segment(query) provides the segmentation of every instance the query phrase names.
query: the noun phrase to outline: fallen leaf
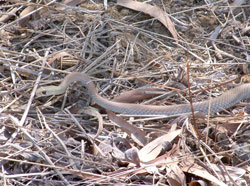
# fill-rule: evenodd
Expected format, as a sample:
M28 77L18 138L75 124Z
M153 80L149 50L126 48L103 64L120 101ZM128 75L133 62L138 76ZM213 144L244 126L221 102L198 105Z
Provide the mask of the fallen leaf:
M27 26L29 19L30 21L31 15L27 16L28 14L34 10L34 7L33 6L29 6L25 8L20 14L20 18L22 18L19 22L19 24L22 28L23 27Z
M110 120L114 123L122 128L122 130L123 130L128 133L135 142L141 146L143 146L147 144L146 133L142 130L131 124L123 119L124 118L119 117L114 113L108 110L106 110L107 113ZM137 89L125 92L120 95L115 97L113 100L113 101L126 103L131 103L145 99L151 98L152 97L156 95L154 94L147 94L147 92L153 91L151 92L159 91L159 88L140 88L142 89Z
M145 12L143 13L148 14L153 17L157 19L169 30L172 35L176 40L177 42L178 37L174 25L171 20L166 13L161 9L159 7L150 5L145 3L133 1L131 0L118 0L117 4L124 7L138 11Z
M69 6L75 6L87 0L65 0L63 3Z
M167 176L167 178L171 180L172 184L169 185L173 186L178 185L184 186L188 185L186 183L186 178L184 173L181 169L178 164L178 161L171 161L173 160L169 161L169 163L166 163L166 169L168 173Z
M220 186L227 186L227 184L226 184L208 172L207 170L200 166L196 164L189 165L186 161L187 164L185 165L181 168L184 172L189 172L187 173L193 174L197 176L201 177L212 182L213 183L215 183Z
M54 62L56 60L66 56L72 57L72 55L66 52L63 51L61 52L56 53L53 57L48 59L48 64L50 64Z
M14 16L18 10L18 8L13 8L11 11L6 14L3 14L0 18L0 23L5 23L10 19L13 17L14 17Z
M157 138L151 142L149 143L138 152L139 157L142 162L147 162L152 160L156 158L160 153L162 149L162 144L167 141L171 142L173 140L180 134L182 130L180 128L179 130L173 131L166 134Z
M108 110L106 110L107 113L110 120L117 125L122 128L122 130L126 132L135 142L141 146L145 145L147 143L146 134L143 130L140 129L135 126L134 126L123 119L123 118L116 116L116 114Z

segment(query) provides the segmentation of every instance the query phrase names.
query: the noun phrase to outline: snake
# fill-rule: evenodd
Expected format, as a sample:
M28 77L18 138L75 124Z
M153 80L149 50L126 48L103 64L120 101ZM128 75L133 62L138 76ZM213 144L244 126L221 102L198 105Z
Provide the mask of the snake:
M63 94L71 83L78 81L82 83L87 89L88 95L92 98L95 103L104 108L113 112L118 113L131 115L146 116L171 116L181 114L187 114L191 113L191 108L190 104L183 104L163 106L151 105L145 105L133 103L127 103L112 101L108 99L101 97L98 92L93 82L88 75L80 72L72 72L66 76L58 86L43 86L37 89L36 94L37 97L41 97L46 96ZM250 98L250 82L236 87L225 92L219 96L204 101L198 102L193 103L193 108L194 112L198 112L206 114L213 114L229 108L240 102L245 99Z

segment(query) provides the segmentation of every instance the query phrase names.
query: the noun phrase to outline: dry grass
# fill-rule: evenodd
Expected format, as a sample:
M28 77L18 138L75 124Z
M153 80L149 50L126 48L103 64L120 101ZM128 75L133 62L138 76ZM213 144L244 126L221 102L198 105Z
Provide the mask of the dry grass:
M250 31L249 25L250 13L248 3L235 2L234 6L228 2L217 1L213 3L208 1L169 1L159 0L146 2L159 7L170 15L178 35L178 43L174 40L167 28L157 20L143 13L117 6L115 1L108 1L107 8L104 0L83 2L75 6L69 6L51 1L47 4L18 1L0 1L0 90L1 158L0 185L123 185L176 185L195 184L195 179L210 184L212 179L214 185L230 185L244 183L250 186L250 175L249 156L242 159L241 154L249 154L250 142L249 113L246 101L218 114L201 119L195 118L199 129L195 132L187 126L191 122L183 116L166 118L123 118L133 124L132 132L119 127L110 121L105 111L96 112L90 107L87 115L84 108L91 103L83 87L77 83L70 87L62 110L63 96L40 98L35 98L35 92L38 86L57 83L68 73L77 71L86 73L91 76L103 97L111 99L123 92L147 85L178 85L177 88L187 88L189 80L193 92L208 88L236 78L239 80L192 96L193 102L208 99L210 95L217 96L241 81L245 83L249 82L248 76L241 77L248 74ZM155 158L146 164L138 160L136 148L140 149L145 146L132 137L133 130L142 129L144 139L151 141L171 131L177 131L177 136L168 150ZM180 92L167 99L159 98L148 102L156 105L185 103L189 96ZM94 139L98 126L98 122L105 127L98 137ZM190 64L190 76L188 79L186 64L188 60ZM195 139L198 131L200 140ZM220 166L222 170L216 170L216 166ZM198 174L197 170L206 172ZM144 156L149 156L143 150ZM162 142L159 146L161 151ZM227 179L222 178L226 175Z

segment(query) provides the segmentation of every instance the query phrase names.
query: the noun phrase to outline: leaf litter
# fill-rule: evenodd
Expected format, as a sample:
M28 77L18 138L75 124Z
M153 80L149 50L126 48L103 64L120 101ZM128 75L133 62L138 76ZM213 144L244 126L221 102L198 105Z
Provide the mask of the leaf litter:
M240 83L248 83L249 39L249 5L244 1L233 1L231 5L226 2L169 1L134 1L130 0L104 1L91 1L75 0L36 2L16 1L0 1L0 87L1 91L0 114L1 128L0 133L1 147L1 185L29 184L34 185L125 185L193 185L197 184L218 185L250 185L249 161L250 147L249 109L246 100L232 108L210 116L195 118L201 137L197 139L189 116L153 117L145 118L115 114L104 110L92 103L83 87L78 82L71 85L66 96L53 96L49 98L35 98L36 80L41 85L56 84L68 73L77 71L87 73L95 83L103 97L117 101L144 104L145 98L155 105L169 105L186 103L189 98L187 91L187 83L191 84L193 102L209 99ZM186 60L191 64L188 70L192 73L187 78ZM174 94L161 95L169 91L170 81ZM85 110L88 105L94 106L100 110Z

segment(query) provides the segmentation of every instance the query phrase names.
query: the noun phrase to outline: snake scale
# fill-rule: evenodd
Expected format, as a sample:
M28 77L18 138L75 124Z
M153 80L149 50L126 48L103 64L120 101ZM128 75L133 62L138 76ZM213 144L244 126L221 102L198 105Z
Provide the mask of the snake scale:
M57 95L65 92L67 88L72 82L76 81L80 81L88 90L89 97L90 95L95 103L106 109L113 111L113 112L127 114L144 116L148 115L149 116L156 115L169 116L179 114L186 114L191 112L190 104L183 104L167 106L143 105L140 104L126 103L111 101L100 96L94 84L90 78L85 74L78 72L72 72L63 79L59 86L50 86L40 87L36 92L36 96L40 97L41 96ZM210 100L199 102L193 103L194 110L202 113L207 114L209 109L209 101L210 103L210 113L212 114L231 107L241 101L250 97L250 83L248 84L244 84L237 87L229 90L217 97Z

